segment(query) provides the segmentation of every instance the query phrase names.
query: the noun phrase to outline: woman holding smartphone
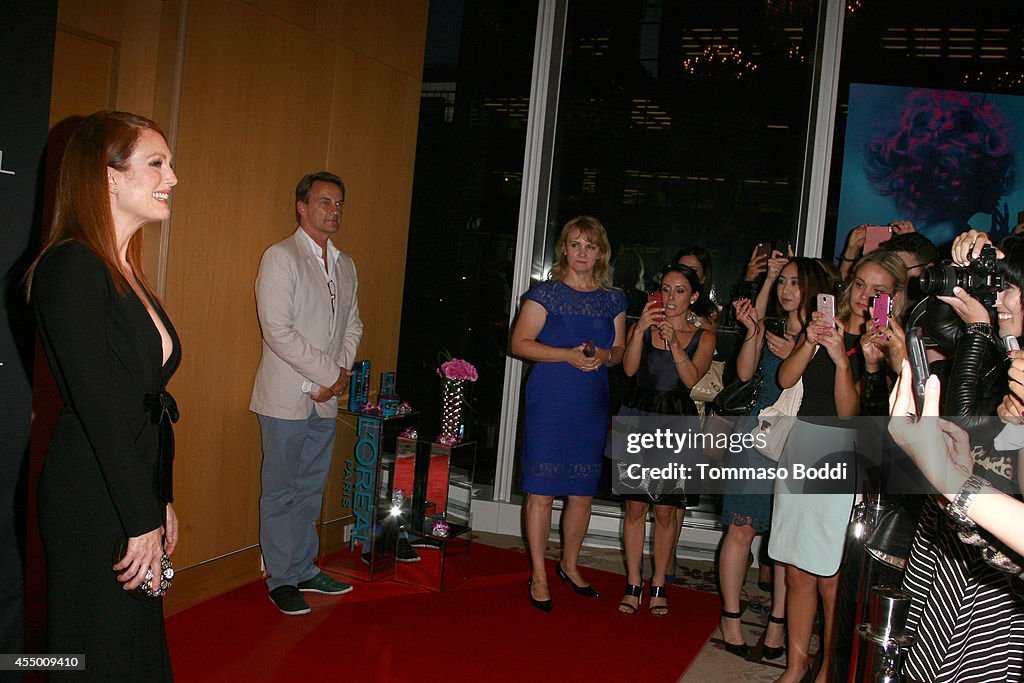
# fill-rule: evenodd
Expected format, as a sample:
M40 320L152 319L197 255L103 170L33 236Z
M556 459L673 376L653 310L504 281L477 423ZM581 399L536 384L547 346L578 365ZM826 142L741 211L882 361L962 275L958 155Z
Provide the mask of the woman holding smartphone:
M646 305L639 321L630 328L623 360L623 370L627 376L636 377L636 385L624 402L620 415L648 416L697 416L696 406L689 395L690 389L709 369L716 344L715 334L693 324L688 315L700 296L700 281L695 270L685 265L671 264L661 270L660 303L654 299ZM643 593L642 565L646 515L653 503L655 515L653 572L651 577L649 611L653 616L664 616L669 612L665 591L665 569L670 560L676 535L676 509L685 500L680 490L670 495L626 495L626 513L624 521L624 546L627 568L627 588L618 609L625 614L635 614L641 605Z
M779 270L769 261L769 276L775 275L771 287L763 287L755 306L747 298L733 302L737 320L747 331L737 359L738 379L748 381L759 369L765 380L751 415L755 416L763 409L775 403L781 393L777 375L782 363L790 354L811 318L817 294L831 290L831 280L817 261L809 258L793 258ZM740 596L747 571L748 558L754 536L769 531L773 483L769 480L727 481L723 498L722 524L726 529L719 555L719 584L723 607L720 626L726 651L746 659L748 652L741 626ZM765 659L776 659L784 653L783 630L785 622L785 585L784 566L776 565L772 592L772 608L762 650ZM774 468L777 464L751 448L729 457L729 467ZM772 312L782 316L773 319L782 323L782 329L774 332L767 329L764 314L770 292L774 292Z
M835 419L856 416L861 408L860 383L864 361L859 340L870 317L868 299L881 293L896 297L906 288L906 267L895 254L874 251L860 259L854 266L836 306L832 295L820 294L812 322L778 372L779 384L785 388L803 381L803 400L779 464L791 472L797 463L811 467L846 465L846 480L825 482L776 481L769 553L773 559L786 564L788 656L787 669L779 682L801 681L809 666L808 652L820 595L825 613L818 683L829 681L834 651L835 606L845 538L854 502L854 463L849 461L856 444L856 430L845 428Z

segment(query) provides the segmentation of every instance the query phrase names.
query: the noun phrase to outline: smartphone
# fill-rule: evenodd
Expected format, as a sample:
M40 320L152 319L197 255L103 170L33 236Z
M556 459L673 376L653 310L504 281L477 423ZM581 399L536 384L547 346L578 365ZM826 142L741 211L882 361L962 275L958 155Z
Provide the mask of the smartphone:
M912 374L912 385L915 401L915 412L919 417L923 408L926 382L930 373L923 340L923 334L920 327L914 327L907 331L906 341L908 361L910 365Z
M659 290L649 294L648 299L648 303L654 303L654 307L664 309L663 293ZM658 320L664 319L664 313L653 314Z
M866 230L865 241L862 253L865 255L875 251L881 243L890 239L892 235L892 229L890 226L874 225L867 225Z
M1011 351L1021 350L1017 339L1013 334L1002 337L1004 347L1008 352Z
M787 240L773 242L772 249L781 253L781 256L785 257L789 257L790 247L790 242Z
M777 318L766 318L764 322L766 330L777 336L782 337L786 337L786 319L781 317Z
M889 294L883 293L869 298L869 307L871 311L871 317L874 321L872 325L874 330L883 329L888 326L892 310L892 302Z
M822 319L827 320L830 324L834 324L835 316L835 296L825 293L819 293L817 296L817 311L822 315Z
M760 242L756 244L755 258L766 257L770 257L772 250L772 243L768 242Z

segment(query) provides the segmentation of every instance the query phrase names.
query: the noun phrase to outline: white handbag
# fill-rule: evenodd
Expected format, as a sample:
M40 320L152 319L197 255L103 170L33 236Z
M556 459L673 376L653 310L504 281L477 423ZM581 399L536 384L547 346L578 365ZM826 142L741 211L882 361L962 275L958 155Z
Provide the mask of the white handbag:
M708 403L712 402L722 390L724 385L723 380L725 365L724 361L712 361L708 371L705 374L691 389L690 396L693 400Z
M757 424L751 433L754 437L754 446L757 451L773 461L778 462L781 456L801 405L803 396L803 382L801 378L795 385L784 390L774 404L763 409L757 416Z

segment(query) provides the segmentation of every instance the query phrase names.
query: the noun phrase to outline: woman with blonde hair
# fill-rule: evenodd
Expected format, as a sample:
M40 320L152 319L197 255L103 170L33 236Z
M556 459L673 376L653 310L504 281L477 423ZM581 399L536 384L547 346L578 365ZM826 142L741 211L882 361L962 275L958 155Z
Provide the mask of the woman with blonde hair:
M847 479L832 482L827 491L794 481L776 482L769 551L771 558L785 565L787 630L789 645L786 670L779 682L801 681L810 665L809 648L819 597L823 604L824 623L818 683L828 681L833 663L837 597L846 531L853 510L855 466L849 459L856 450L857 432L836 419L861 415L861 384L865 362L861 340L872 320L869 299L882 293L891 296L895 314L899 313L906 285L906 267L896 254L873 252L859 259L848 277L833 320L818 312L778 371L778 382L784 389L803 382L803 399L778 465L792 471L795 464L810 467L846 465Z
M564 544L557 572L563 583L569 581L576 593L593 598L598 594L582 577L576 564L590 518L592 496L598 491L609 413L608 369L621 361L624 347L626 298L621 290L611 288L610 248L604 226L595 218L581 215L566 222L557 243L557 256L549 280L540 283L527 293L511 336L511 353L534 362L526 386L523 444L521 456L522 490L529 494L525 507L525 524L532 569L529 587L531 604L544 612L553 609L544 560L550 530L553 501L556 496L569 497L561 516Z

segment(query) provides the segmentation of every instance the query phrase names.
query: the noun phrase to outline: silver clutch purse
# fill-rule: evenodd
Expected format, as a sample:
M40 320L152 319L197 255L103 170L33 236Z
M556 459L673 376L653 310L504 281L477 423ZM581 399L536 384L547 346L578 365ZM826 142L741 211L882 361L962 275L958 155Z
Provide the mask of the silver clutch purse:
M161 598L167 591L171 587L174 575L174 569L170 557L164 552L161 561L161 573L158 581L155 586L152 570L148 568L145 580L131 592L131 596L145 600L156 600ZM119 563L124 557L127 551L127 538L122 538L115 545L113 555L113 564Z

